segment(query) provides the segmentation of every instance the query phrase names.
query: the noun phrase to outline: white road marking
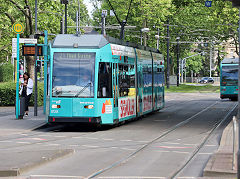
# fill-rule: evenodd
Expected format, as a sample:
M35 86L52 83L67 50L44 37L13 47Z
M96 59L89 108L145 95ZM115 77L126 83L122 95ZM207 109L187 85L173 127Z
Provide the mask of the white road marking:
M137 150L135 149L125 148L121 148L119 149L126 150Z
M111 141L115 139L103 138L102 140Z
M181 143L177 143L167 142L162 142L168 144L179 145Z
M71 147L77 147L81 145L79 145L68 145Z
M81 136L76 136L78 137L73 137L71 138L76 138L76 139L80 138L84 138Z
M47 144L47 146L59 146L61 144Z
M85 137L83 138L90 139L97 140L98 138L89 137Z
M119 140L122 142L131 142L133 140Z
M171 151L155 151L157 152L161 152L166 153Z
M55 178L85 178L82 176L68 176L54 175L30 175L30 177L34 177L47 178L45 177L50 178L48 177Z
M18 142L16 143L23 144L32 144L29 142Z
M87 145L81 145L84 147L94 148L98 148L100 146Z
M135 142L146 143L150 141L148 141L137 141Z
M100 179L166 179L166 177L157 177L143 176L108 176L106 177L97 177Z
M178 177L178 179L198 179L195 177Z
M214 153L197 153L200 155L212 155Z
M119 147L110 147L113 149L117 149Z
M0 141L0 143L11 143L13 141Z
M28 134L27 134L21 134L19 135L28 136Z
M174 153L187 154L189 154L189 152L185 152L177 151L171 151Z
M217 145L204 145L207 147L215 147Z
M62 138L67 136L54 136L52 137Z
M194 146L198 144L182 144L185 145L187 145Z

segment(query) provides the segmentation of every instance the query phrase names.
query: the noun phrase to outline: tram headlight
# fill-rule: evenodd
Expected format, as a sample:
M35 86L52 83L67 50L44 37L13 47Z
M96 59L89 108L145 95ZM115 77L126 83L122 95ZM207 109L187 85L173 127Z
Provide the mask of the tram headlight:
M62 106L54 104L53 103L52 108L57 109L55 108L60 108Z
M86 109L93 109L94 107L94 105L87 105L83 107Z

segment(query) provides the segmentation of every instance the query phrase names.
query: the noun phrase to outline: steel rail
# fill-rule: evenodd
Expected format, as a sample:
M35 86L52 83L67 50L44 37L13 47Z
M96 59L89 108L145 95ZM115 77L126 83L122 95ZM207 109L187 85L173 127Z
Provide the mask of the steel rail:
M212 135L214 131L218 128L228 119L231 114L236 108L238 105L239 104L235 104L233 108L229 110L225 117L221 120L216 123L215 123L214 127L210 130L208 135L206 136L205 137L203 141L199 144L193 152L191 156L186 160L182 166L169 177L166 178L175 179L180 172L183 171L183 170L197 154L200 150L206 143L208 140Z
M174 131L178 128L188 123L196 117L202 113L206 111L215 105L218 104L219 101L216 101L216 102L205 108L199 112L190 117L183 121L169 128L164 132L160 135L149 142L145 144L141 147L129 155L117 161L110 165L95 172L86 177L88 179L94 178L99 175L107 171L124 163L125 163L131 159L137 154L142 151L146 148L151 144L160 139L163 138L170 133Z

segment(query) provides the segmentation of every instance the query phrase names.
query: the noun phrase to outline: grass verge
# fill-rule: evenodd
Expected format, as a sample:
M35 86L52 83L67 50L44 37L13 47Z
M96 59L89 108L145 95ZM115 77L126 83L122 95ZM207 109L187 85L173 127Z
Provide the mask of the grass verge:
M189 85L181 84L179 87L175 86L170 86L168 90L165 86L165 91L166 93L170 92L189 93L220 93L220 87L218 86L214 86L209 84L207 85L201 86Z

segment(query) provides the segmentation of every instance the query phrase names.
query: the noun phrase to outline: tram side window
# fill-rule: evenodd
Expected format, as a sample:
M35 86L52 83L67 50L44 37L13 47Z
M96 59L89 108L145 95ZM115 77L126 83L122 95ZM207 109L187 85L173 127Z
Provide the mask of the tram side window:
M130 78L128 66L129 65L119 64L119 96L121 97L128 96L130 85Z
M100 62L99 65L98 82L98 98L112 98L112 66L111 68L110 63L102 62Z

